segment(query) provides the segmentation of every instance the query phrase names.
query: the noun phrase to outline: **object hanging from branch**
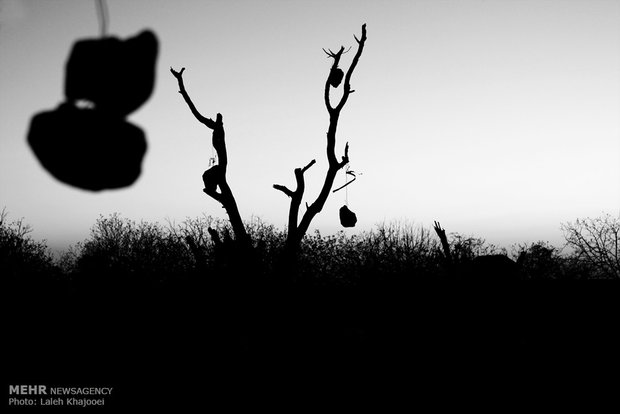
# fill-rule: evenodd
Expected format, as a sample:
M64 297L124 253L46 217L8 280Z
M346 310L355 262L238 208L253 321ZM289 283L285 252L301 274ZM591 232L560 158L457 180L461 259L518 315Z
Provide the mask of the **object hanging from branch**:
M138 127L126 121L125 117L142 106L150 97L154 88L158 41L154 33L148 30L125 40L107 36L107 12L103 2L99 0L99 9L102 37L97 39L85 39L75 42L66 63L64 94L66 100L54 110L37 114L32 118L27 139L32 150L44 168L57 179L72 186L95 191L130 186L139 176L147 145L144 132Z
M337 88L340 84L344 76L344 72L339 68L332 68L330 71L329 79L328 80L331 86L335 88Z
M329 84L336 89L340 85L344 76L344 72L339 68L335 65L330 69L330 73L328 79ZM335 58L336 54L332 51L323 49L324 52L331 58ZM350 48L340 54L344 54L348 52L352 48Z
M340 221L342 226L345 227L354 227L357 221L357 218L355 213L350 210L347 206L348 205L344 205L340 208L339 213Z
M203 190L206 194L210 195L217 192L217 186L221 183L223 178L220 167L217 165L213 165L203 173L202 177L204 185L204 189Z
M335 152L337 128L340 114L353 90L350 83L352 75L361 57L366 40L366 26L365 23L362 27L362 34L359 39L354 35L357 45L357 50L348 69L345 74L338 66L342 55L346 52L343 45L337 52L330 50L323 49L329 58L334 59L324 86L324 102L329 115L329 123L327 134L326 154L328 162L328 167L320 193L311 204L306 203L307 209L298 223L299 210L305 188L304 173L314 162L309 163L305 168L298 168L294 170L297 183L297 189L293 191L282 185L274 185L274 188L282 192L291 198L289 213L288 229L286 247L291 256L296 256L302 240L315 216L322 210L332 189L338 171L349 163L349 144L345 144L344 153L339 162ZM342 82L343 90L341 98L337 105L333 106L330 100L330 89L338 87ZM355 215L345 206L345 210L341 209L344 220L340 221L349 226L354 225L356 221Z
M345 174L345 184L338 188L332 191L334 193L344 188L346 193L345 198L345 205L340 208L339 212L339 216L342 227L354 227L357 221L357 218L354 212L351 211L348 207L348 186L357 178L355 173L349 169L348 165ZM348 181L348 175L353 176L353 180Z
M250 244L250 239L246 231L237 206L234 196L226 178L227 162L227 153L225 139L225 134L222 115L218 113L215 120L203 116L197 109L186 90L183 78L184 67L179 71L175 71L171 66L170 71L176 79L178 83L179 91L194 116L197 120L208 128L212 130L212 143L217 155L218 164L212 165L215 157L212 156L209 161L209 168L203 173L202 177L204 185L203 192L220 203L227 213L237 241L240 243L242 248L249 248Z

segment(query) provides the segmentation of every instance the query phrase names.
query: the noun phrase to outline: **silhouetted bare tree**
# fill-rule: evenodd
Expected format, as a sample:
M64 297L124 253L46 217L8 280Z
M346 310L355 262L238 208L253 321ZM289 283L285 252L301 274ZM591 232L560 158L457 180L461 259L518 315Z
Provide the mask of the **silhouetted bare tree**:
M350 84L352 75L362 54L366 39L366 25L363 24L361 38L354 37L358 45L356 53L345 75L338 65L345 50L343 45L337 52L323 50L333 62L325 84L324 98L330 121L327 133L327 151L328 168L321 191L313 203L309 205L299 222L299 210L305 189L304 173L315 164L315 160L310 161L305 167L295 169L296 187L294 191L282 185L274 184L274 188L281 191L291 198L288 221L288 231L285 249L287 256L295 257L302 240L315 216L321 211L332 189L336 175L349 161L348 150L350 145L345 145L344 154L338 162L335 152L337 128L340 114L353 90ZM240 216L235 199L226 179L227 156L222 115L218 113L215 121L202 115L197 109L188 94L184 85L183 77L184 67L179 72L170 67L171 72L178 82L179 91L196 119L213 131L212 136L213 146L216 150L219 162L204 172L203 177L205 193L222 204L227 212L236 240L248 248L252 243ZM342 97L336 106L332 105L330 99L330 88L337 88L344 78ZM219 239L210 230L213 240L217 243Z
M218 113L215 121L200 114L188 94L184 85L183 76L184 68L177 72L173 68L169 68L171 72L178 81L179 92L183 97L192 113L197 120L213 131L212 136L212 143L218 158L218 164L212 166L204 172L203 177L204 187L203 191L212 198L222 204L227 213L237 241L244 247L250 246L250 239L247 233L239 212L236 201L226 178L227 162L227 153L225 139L225 133L222 114Z
M304 174L315 162L315 160L310 161L305 167L295 169L296 187L294 191L282 185L274 184L274 188L281 191L291 199L290 204L288 222L288 231L286 243L287 253L293 256L298 252L301 242L315 216L321 211L332 189L335 178L339 170L343 168L349 161L348 151L349 147L347 142L340 162L335 155L336 135L340 114L353 90L350 83L352 75L362 54L366 39L367 39L365 23L362 27L362 34L360 38L354 37L358 45L356 53L345 75L338 65L345 50L343 45L337 52L324 50L328 57L334 60L325 83L324 92L324 101L329 114L329 125L327 133L327 151L328 168L321 191L313 203L309 205L299 222L299 210L305 189ZM344 75L343 94L337 106L332 106L330 99L330 88L339 86Z

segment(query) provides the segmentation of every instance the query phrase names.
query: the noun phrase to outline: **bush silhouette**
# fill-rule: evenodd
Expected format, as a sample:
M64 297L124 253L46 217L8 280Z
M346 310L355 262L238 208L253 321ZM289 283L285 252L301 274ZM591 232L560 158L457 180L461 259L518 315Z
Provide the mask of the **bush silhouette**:
M19 311L8 327L12 340L8 351L20 362L9 366L9 374L45 369L65 375L68 380L89 375L113 382L143 381L145 394L164 387L193 371L202 373L196 390L209 381L230 384L246 373L276 372L284 378L315 373L317 378L335 367L360 376L371 371L390 372L390 367L414 368L423 376L454 370L489 368L509 358L514 367L551 349L568 356L599 343L616 344L607 333L616 297L584 294L541 284L489 285L449 282L439 242L430 229L401 222L383 223L372 230L349 236L342 232L331 235L307 234L300 245L300 272L287 279L277 279L279 255L286 242L286 233L258 219L244 223L258 256L251 269L241 262L229 222L205 216L163 226L157 223L136 222L115 214L97 219L88 238L68 251L58 263L53 262L45 243L33 242L22 222L9 223L3 215L0 236L3 280L9 280L10 308ZM544 242L514 246L513 255L525 253L522 269L531 280L596 277L578 256L566 255ZM483 253L496 254L503 251L479 238L455 234L451 238L456 260L465 265ZM41 343L55 337L40 353ZM50 321L66 320L62 328ZM180 390L187 382L172 384ZM41 294L32 296L33 285Z
M34 289L42 291L51 287L56 287L65 282L61 275L60 269L54 264L52 254L44 241L36 241L31 238L32 227L25 223L23 219L9 221L8 212L4 208L0 214L0 268L4 282L8 285L8 290Z
M563 223L562 228L568 247L572 249L574 259L580 267L588 273L590 278L605 279L620 279L620 251L618 247L620 243L620 217L614 217L609 214L605 214L599 217L579 219L573 222Z

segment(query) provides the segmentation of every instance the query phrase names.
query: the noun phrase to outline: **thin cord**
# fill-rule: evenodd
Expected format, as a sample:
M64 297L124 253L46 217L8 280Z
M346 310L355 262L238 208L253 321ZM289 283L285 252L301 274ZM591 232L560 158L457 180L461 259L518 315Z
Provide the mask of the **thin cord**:
M108 15L108 10L106 0L96 0L97 6L97 12L99 25L100 29L100 33L101 37L107 36L107 28L109 20Z
M346 173L345 173L345 185L347 185L345 188L345 204L348 208L348 174ZM348 168L347 169L348 171Z

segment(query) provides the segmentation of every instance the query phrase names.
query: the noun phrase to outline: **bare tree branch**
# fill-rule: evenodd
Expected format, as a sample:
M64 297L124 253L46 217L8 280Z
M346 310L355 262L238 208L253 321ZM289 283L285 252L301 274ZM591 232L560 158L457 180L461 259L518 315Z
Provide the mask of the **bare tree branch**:
M336 134L340 113L344 106L347 100L351 90L350 85L350 79L363 51L363 48L367 39L366 30L366 24L362 24L362 35L358 43L358 49L349 68L345 77L343 95L339 104L335 107L331 106L329 97L330 81L328 76L325 85L325 103L330 116L330 121L327 134L327 150L328 168L322 189L315 201L306 210L298 227L298 237L302 237L307 231L312 220L322 209L331 191L337 172L346 165L349 161L348 151L349 147L348 142L345 147L345 154L342 158L342 162L338 162L335 153ZM341 47L338 52L330 56L334 59L332 70L336 68L344 51L344 47Z
M350 81L353 73L357 65L362 54L366 39L366 24L362 24L362 35L359 40L354 36L358 44L358 48L356 53L350 66L346 74L344 84L344 92L340 102L337 107L339 111L343 108L349 96L353 91L351 90Z
M179 92L183 97L185 101L190 109L192 113L198 121L204 124L211 129L215 129L215 124L213 120L205 117L198 111L188 94L184 86L183 75L185 68L183 67L179 72L175 71L171 66L170 70L174 77L178 80Z
M449 244L447 238L445 230L441 227L440 222L434 221L434 229L438 236L440 240L446 261L450 266L453 262Z
M275 189L283 192L289 197L293 197L296 193L303 192L304 182L303 175L310 167L316 163L314 159L303 168L298 168L294 170L297 182L297 187L295 191L289 189L285 186L274 184L273 187Z
M274 184L273 187L275 189L281 191L286 195L289 197L293 197L294 192L284 186L276 184Z
M317 160L313 159L304 167L303 167L301 172L304 173L317 162L315 161Z
M188 94L184 85L183 77L184 67L179 71L175 71L171 66L170 70L173 76L177 79L179 87L179 91L193 114L197 120L212 130L212 143L218 157L218 164L213 166L204 172L203 177L204 187L203 191L212 198L220 203L227 213L236 238L244 244L249 245L249 238L242 220L233 194L227 182L226 176L227 164L227 153L225 141L225 133L222 114L218 113L215 121L200 114L196 108Z
M344 155L342 158L342 160L339 165L339 169L343 167L347 164L349 163L349 157L348 153L349 149L349 143L347 142L345 146Z
M344 52L344 48L342 45L338 52L333 52L330 48L329 53L323 49L328 56L334 60L332 66L330 70L330 76L333 71L337 70L339 62L341 57ZM324 98L325 104L330 114L335 110L331 105L330 100L330 86L331 88L330 79L329 75L325 84L324 94Z
M296 180L296 187L295 191L292 191L286 187L281 185L275 184L272 186L276 189L283 192L292 199L289 210L288 226L287 245L290 248L295 248L294 243L297 239L298 223L298 218L299 210L305 189L304 173L316 163L316 160L312 159L307 165L302 168L296 168L294 172Z
M314 217L322 210L334 184L335 178L339 170L349 163L349 144L345 145L344 155L339 163L335 154L336 134L340 114L351 92L350 81L353 72L361 56L366 39L366 27L365 23L362 27L362 35L360 39L355 38L358 45L356 54L346 74L343 95L337 107L332 107L330 100L330 91L332 87L338 87L343 72L338 68L341 57L346 52L343 45L336 53L330 49L323 49L327 56L333 60L330 72L325 82L324 91L324 102L329 115L329 126L326 136L327 140L326 151L328 167L320 193L312 204L306 203L306 210L298 224L299 211L304 191L304 180L303 173L314 164L314 160L302 169L296 169L295 174L297 182L297 188L290 196L283 186L274 187L288 195L291 199L287 239L287 244L291 252L296 252Z

